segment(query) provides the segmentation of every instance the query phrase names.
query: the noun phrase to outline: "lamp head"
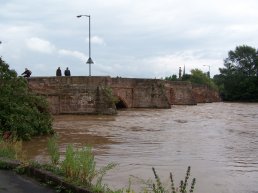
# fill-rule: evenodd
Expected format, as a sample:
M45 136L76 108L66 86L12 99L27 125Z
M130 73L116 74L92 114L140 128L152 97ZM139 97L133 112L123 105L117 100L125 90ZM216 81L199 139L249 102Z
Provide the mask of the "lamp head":
M82 16L82 15L78 15L77 18L83 17Z

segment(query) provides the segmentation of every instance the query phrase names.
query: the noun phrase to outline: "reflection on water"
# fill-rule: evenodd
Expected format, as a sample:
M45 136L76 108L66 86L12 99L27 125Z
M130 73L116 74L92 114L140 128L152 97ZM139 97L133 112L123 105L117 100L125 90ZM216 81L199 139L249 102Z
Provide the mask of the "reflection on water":
M155 167L163 180L168 179L170 170L174 173L176 182L180 180L184 175L188 166L192 166L192 175L197 178L196 192L205 193L230 193L245 192L253 193L258 192L258 104L224 103L212 103L208 104L199 104L196 106L174 106L170 109L155 110L151 109L136 109L124 111L119 111L118 116L55 116L54 127L59 136L59 142L60 150L64 152L66 145L71 143L78 147L88 144L93 145L98 165L103 166L110 162L115 162L119 164L116 168L109 173L105 180L111 186L118 188L128 185L128 177L132 175L147 179L152 176L151 167ZM48 159L46 151L46 137L39 137L25 144L25 149L28 150L30 158L35 158L39 160L44 160ZM135 188L138 190L139 186L136 181Z

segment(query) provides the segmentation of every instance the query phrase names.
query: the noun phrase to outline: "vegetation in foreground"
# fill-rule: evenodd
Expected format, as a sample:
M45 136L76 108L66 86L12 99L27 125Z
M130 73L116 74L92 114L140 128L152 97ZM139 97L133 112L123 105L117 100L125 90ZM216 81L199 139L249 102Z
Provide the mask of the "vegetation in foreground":
M15 137L18 139L27 140L33 136L52 133L53 132L52 125L52 118L50 113L48 107L47 101L42 97L36 95L29 91L28 87L28 83L26 79L22 77L18 77L16 72L14 70L10 70L8 64L0 58L0 135L4 137L4 138Z
M131 182L129 179L129 184L127 188L113 190L106 185L102 183L103 178L106 173L118 164L112 163L99 169L96 168L96 162L92 150L92 148L87 146L80 149L76 149L71 145L67 146L63 161L60 161L60 155L57 142L57 138L58 137L54 136L48 140L48 150L50 158L50 163L46 164L40 164L36 162L27 162L25 165L29 164L33 167L44 169L64 178L68 182L76 185L85 187L90 191L94 193L116 193L123 193L121 192L130 193L136 193L131 187ZM147 193L192 193L194 190L196 180L194 177L190 185L188 183L190 176L190 167L188 167L184 180L181 180L179 187L175 186L174 178L171 172L170 175L170 184L168 187L162 182L155 169L156 168L152 168L154 176L154 180L150 179L146 180L140 180L143 185L142 192ZM22 142L12 141L7 141L0 138L0 157L5 157L11 159L19 159L22 154L21 149ZM65 188L59 186L54 188L56 188L58 192L72 192L72 191L63 189ZM18 172L24 172L23 166L15 170ZM0 169L5 166L0 164ZM49 181L48 184L52 184Z

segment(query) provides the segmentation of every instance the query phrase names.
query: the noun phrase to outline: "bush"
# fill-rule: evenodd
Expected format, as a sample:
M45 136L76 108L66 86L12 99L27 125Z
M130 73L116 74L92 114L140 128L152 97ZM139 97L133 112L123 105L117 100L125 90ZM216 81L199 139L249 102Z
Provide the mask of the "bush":
M19 139L27 140L36 135L48 134L53 132L52 127L52 118L49 111L47 101L42 97L38 96L28 91L28 84L26 79L22 77L17 77L17 73L13 70L9 70L9 65L0 58L0 134L4 134L6 132L11 132L12 136L16 136L18 140Z

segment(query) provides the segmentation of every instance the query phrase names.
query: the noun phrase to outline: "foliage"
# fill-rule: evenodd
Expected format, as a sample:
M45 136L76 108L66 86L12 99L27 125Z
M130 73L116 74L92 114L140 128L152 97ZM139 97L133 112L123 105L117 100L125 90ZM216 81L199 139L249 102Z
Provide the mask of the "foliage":
M157 173L155 169L156 168L152 168L155 180L150 179L146 180L139 179L138 177L133 177L139 180L144 185L143 192L146 193L169 193L167 192L176 193L190 193L194 192L195 184L196 184L196 180L194 177L190 185L188 183L190 176L191 167L189 166L187 169L187 171L184 179L180 181L180 184L177 188L175 185L173 176L171 172L170 173L170 177L169 182L170 180L170 185L168 186L163 183ZM129 186L126 190L126 193L134 193L134 192L131 188L131 181L129 181Z
M191 72L191 74L183 74L183 75L179 80L176 75L168 76L170 77L165 77L165 80L176 81L188 81L192 83L203 85L206 85L213 89L217 90L217 86L214 82L209 76L209 72L207 73L205 73L199 69L192 69Z
M208 85L210 81L209 77L205 73L198 69L193 69L191 70L191 74L190 81L193 83L200 84L204 84Z
M3 140L0 136L0 157L3 157L11 159L18 159L18 157L20 157L22 150L22 143L21 141L11 140Z
M44 168L59 175L61 174L70 181L74 183L78 183L79 185L83 185L89 188L94 192L98 192L111 191L107 186L102 184L102 180L104 175L110 170L116 166L117 164L111 163L99 169L96 168L96 164L94 154L93 156L92 148L87 146L80 149L75 149L70 143L66 148L65 154L64 156L64 160L60 162L60 154L58 153L57 136L54 136L48 140L48 151L50 155L51 159L51 165L44 165Z
M111 88L109 87L103 87L105 88L101 88L103 89L103 93L106 98L107 101L108 99L108 103L111 107L112 106L118 102L119 100L118 98L114 96Z
M237 46L235 50L228 52L228 57L224 60L224 64L225 68L220 68L220 74L215 76L214 80L219 87L222 96L224 100L235 101L258 101L258 51L254 48L244 45L242 46Z
M27 80L22 77L17 77L17 73L13 70L9 70L9 65L0 58L0 122L0 133L10 132L14 135L19 139L27 140L32 136L46 134L53 132L52 127L52 120L51 116L49 112L47 103L45 99L30 92L29 92Z
M175 81L179 80L177 79L177 75L173 74L172 76L166 77L165 76L165 80Z
M47 146L49 154L50 154L51 162L51 164L56 166L59 162L60 156L59 150L57 142L57 135L52 136L54 137L49 138Z
M117 164L111 163L104 167L98 170L96 168L96 164L94 156L92 152L92 148L90 147L84 147L81 149L74 149L73 145L68 145L66 149L65 158L63 162L61 164L61 168L64 172L67 178L72 179L78 179L80 184L91 185L95 177L96 181L96 186L100 187L101 185L102 187L102 179L108 170L112 169Z

